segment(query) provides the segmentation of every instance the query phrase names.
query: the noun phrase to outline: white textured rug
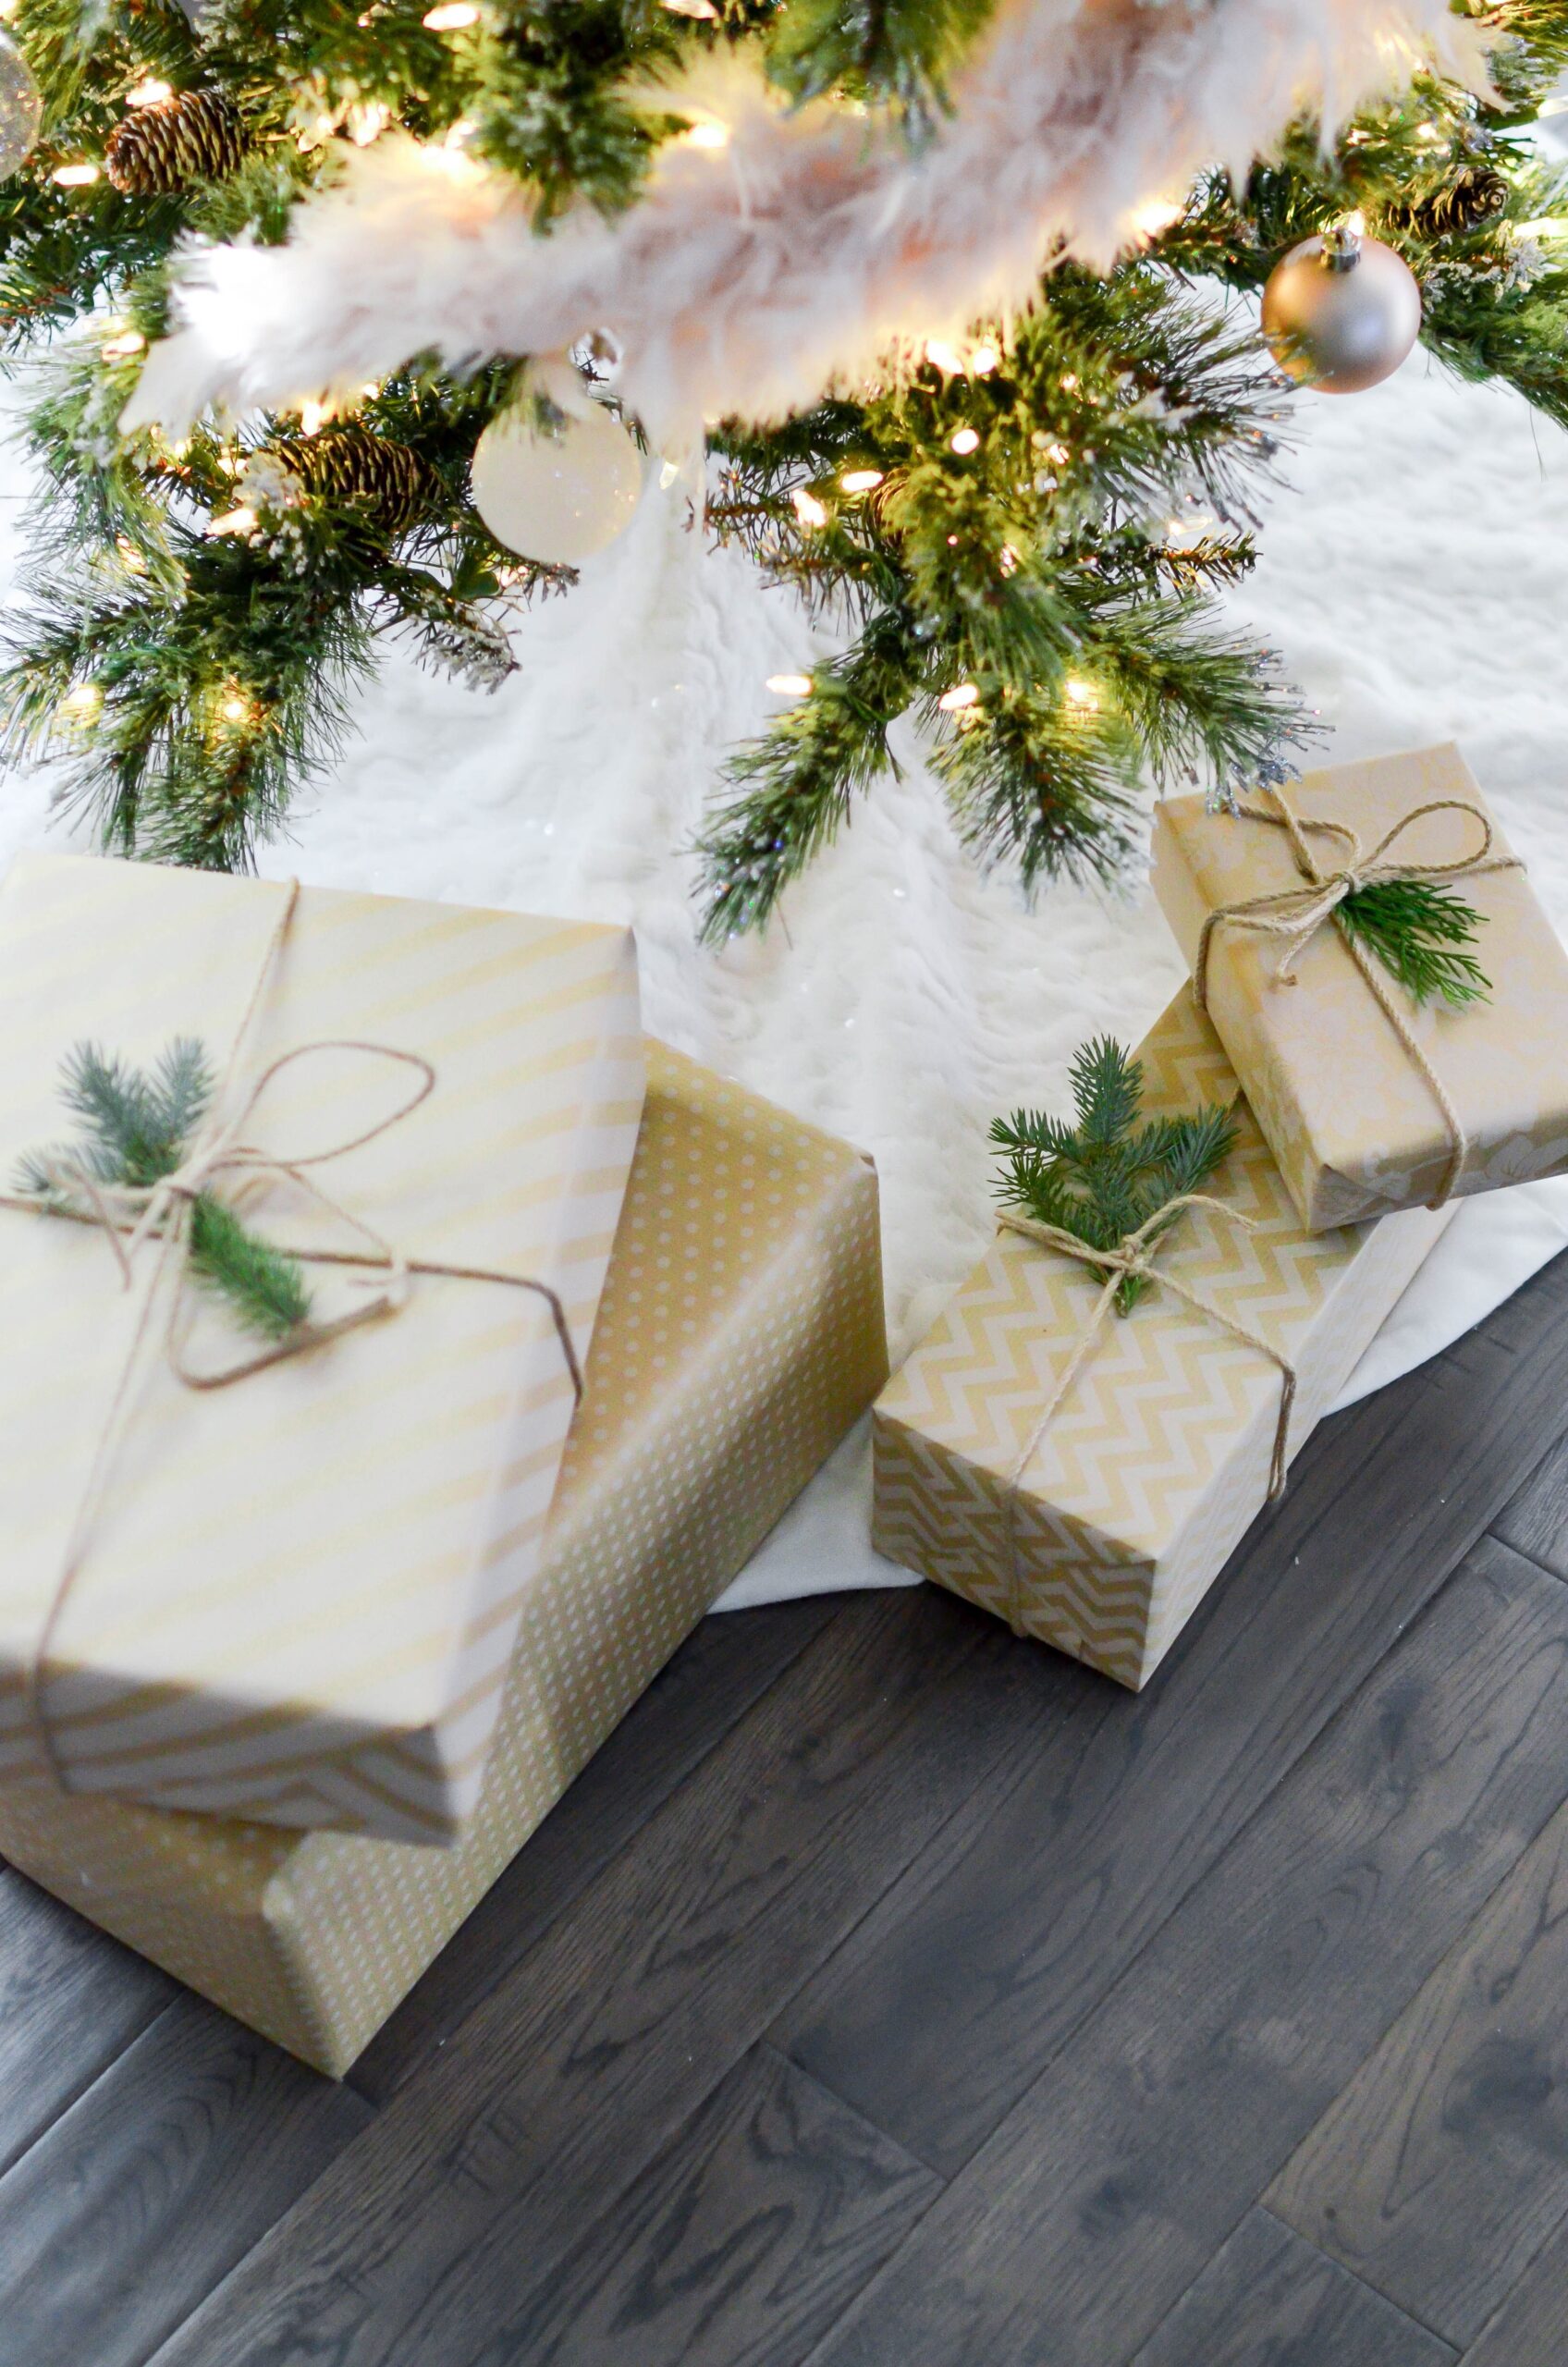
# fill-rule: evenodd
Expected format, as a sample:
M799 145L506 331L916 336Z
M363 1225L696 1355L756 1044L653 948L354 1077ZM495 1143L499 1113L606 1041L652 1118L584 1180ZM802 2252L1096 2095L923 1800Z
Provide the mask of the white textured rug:
M396 664L363 711L361 742L263 865L326 884L634 922L641 938L646 1024L666 1038L875 1153L881 1172L889 1319L895 1357L910 1347L976 1257L990 1229L986 1126L998 1109L1061 1097L1072 1049L1096 1029L1135 1041L1176 987L1182 967L1146 892L1114 898L1060 888L1026 912L1004 877L979 878L957 849L938 796L917 763L877 789L763 941L708 954L694 943L689 852L721 752L768 713L766 675L809 663L816 645L786 595L766 593L742 559L706 553L670 502L651 491L631 530L571 596L523 620L519 677L488 700ZM1501 390L1459 387L1419 357L1371 395L1300 405L1303 445L1267 526L1264 562L1235 605L1278 644L1335 731L1320 761L1458 738L1561 929L1568 936L1568 681L1561 607L1568 550L1568 440ZM1568 1240L1568 1187L1544 1186L1469 1202L1356 1377L1361 1388L1390 1379L1466 1329ZM758 1556L726 1601L902 1578L866 1546L864 1446L851 1441ZM0 859L51 834L45 780L11 777L0 793Z

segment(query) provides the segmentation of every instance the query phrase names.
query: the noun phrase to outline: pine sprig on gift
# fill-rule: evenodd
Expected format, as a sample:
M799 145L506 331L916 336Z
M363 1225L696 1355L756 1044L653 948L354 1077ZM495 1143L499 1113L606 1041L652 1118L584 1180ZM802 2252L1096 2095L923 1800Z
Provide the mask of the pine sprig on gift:
M214 1084L203 1047L196 1039L179 1037L166 1048L149 1074L89 1041L75 1047L63 1064L61 1097L84 1129L75 1141L28 1155L19 1165L18 1186L61 1212L92 1215L92 1196L71 1183L78 1176L98 1185L147 1190L179 1168L191 1133L210 1106ZM225 1301L242 1328L267 1340L281 1341L308 1321L311 1301L300 1265L254 1233L214 1195L202 1192L191 1204L190 1269Z
M1438 999L1455 1010L1487 998L1491 983L1468 948L1475 941L1485 916L1459 896L1433 882L1414 879L1375 882L1354 891L1337 908L1335 917L1342 930L1381 963L1418 1004Z
M1214 1103L1194 1113L1138 1122L1145 1082L1142 1063L1113 1039L1102 1036L1080 1047L1070 1068L1076 1122L1023 1108L993 1122L989 1139L1007 1156L995 1187L1000 1202L1101 1250L1111 1250L1176 1200L1201 1188L1233 1147L1237 1133L1231 1109ZM1147 1285L1145 1278L1129 1274L1120 1283L1114 1303L1119 1313L1127 1314Z

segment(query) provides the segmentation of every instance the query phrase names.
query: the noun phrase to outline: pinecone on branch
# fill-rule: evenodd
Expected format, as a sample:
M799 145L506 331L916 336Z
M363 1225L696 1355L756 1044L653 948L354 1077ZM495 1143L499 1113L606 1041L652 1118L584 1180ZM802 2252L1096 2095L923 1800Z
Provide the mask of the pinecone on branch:
M286 440L274 448L277 457L312 497L338 505L357 505L390 540L402 534L444 499L444 488L437 472L413 448L361 427L328 428L313 437Z
M1454 182L1427 197L1397 209L1396 226L1427 240L1437 240L1477 228L1501 213L1507 204L1509 190L1505 177L1489 166L1476 166L1464 172Z
M179 191L196 181L222 179L236 170L244 157L247 141L242 119L231 102L219 92L200 90L181 92L131 111L112 132L105 152L105 170L114 188L127 195L154 195Z

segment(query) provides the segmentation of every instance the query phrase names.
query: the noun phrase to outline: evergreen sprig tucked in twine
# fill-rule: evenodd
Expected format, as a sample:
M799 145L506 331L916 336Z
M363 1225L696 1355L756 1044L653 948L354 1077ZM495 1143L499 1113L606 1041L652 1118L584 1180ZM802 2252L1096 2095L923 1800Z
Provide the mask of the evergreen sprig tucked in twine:
M1111 1038L1102 1036L1079 1047L1070 1069L1076 1122L1023 1108L993 1122L989 1138L1008 1156L995 1189L1003 1206L1021 1209L1036 1223L1055 1227L1099 1251L1109 1252L1147 1226L1144 1245L1150 1246L1165 1228L1153 1221L1167 1206L1186 1199L1210 1177L1235 1144L1236 1127L1231 1108L1212 1103L1194 1113L1139 1121L1145 1078L1142 1063ZM1126 1315L1149 1285L1148 1276L1124 1274L1115 1294L1116 1312ZM1182 1212L1171 1205L1170 1222Z
M1333 917L1346 936L1358 939L1420 1005L1436 999L1456 1009L1488 997L1492 984L1468 948L1476 939L1486 917L1462 897L1427 880L1403 879L1370 883L1346 895Z
M88 1041L75 1046L62 1065L62 1099L85 1128L77 1141L30 1154L20 1164L19 1187L61 1212L91 1216L93 1186L147 1190L178 1170L212 1099L214 1082L203 1046L193 1038L173 1039L148 1074ZM225 1304L241 1329L268 1341L280 1342L300 1331L311 1315L311 1295L300 1263L250 1230L231 1208L205 1190L192 1199L190 1268Z

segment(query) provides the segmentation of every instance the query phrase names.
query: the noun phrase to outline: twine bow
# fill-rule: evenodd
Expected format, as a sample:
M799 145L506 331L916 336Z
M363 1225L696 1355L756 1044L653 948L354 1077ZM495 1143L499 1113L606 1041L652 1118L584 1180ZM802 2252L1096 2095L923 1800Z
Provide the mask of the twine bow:
M1001 1214L999 1226L1077 1260L1103 1276L1103 1285L1068 1359L1011 1471L1007 1487L1008 1618L1015 1636L1027 1633L1022 1612L1022 1578L1017 1533L1017 1507L1024 1473L1095 1343L1123 1281L1134 1277L1153 1282L1271 1361L1281 1374L1280 1398L1272 1450L1267 1501L1272 1502L1283 1493L1286 1483L1290 1423L1298 1380L1291 1362L1262 1335L1196 1292L1155 1259L1160 1239L1182 1209L1200 1206L1249 1232L1256 1229L1253 1220L1222 1200L1196 1193L1176 1196L1109 1249L1098 1249L1064 1230L1011 1211Z
M1243 803L1241 816L1285 830L1304 885L1217 906L1204 920L1194 965L1194 998L1200 1011L1207 1010L1207 975L1213 935L1222 923L1286 941L1274 975L1275 984L1295 985L1295 963L1307 944L1350 896L1366 887L1391 882L1452 880L1521 866L1517 856L1493 854L1494 826L1477 805L1462 799L1435 799L1414 809L1394 824L1368 852L1354 829L1341 821L1299 817L1280 789L1269 790L1273 809ZM1469 1157L1469 1141L1457 1108L1395 999L1375 956L1350 931L1341 931L1341 940L1403 1047L1434 1098L1450 1137L1451 1157L1431 1207L1439 1208L1452 1196ZM1408 829L1427 816L1449 809L1471 816L1481 828L1481 843L1474 854L1447 861L1404 862L1388 860L1390 851ZM1309 833L1339 840L1347 852L1334 870L1321 870L1311 849Z
M295 1047L271 1062L228 1118L222 1114L276 957L297 908L300 883L291 880L216 1087L177 1169L146 1186L103 1182L66 1157L52 1161L48 1183L79 1205L63 1207L36 1194L0 1194L0 1206L75 1218L101 1227L117 1259L124 1289L134 1286L139 1253L155 1242L156 1254L127 1352L100 1430L54 1590L26 1675L31 1723L43 1756L62 1790L69 1787L42 1698L52 1642L85 1556L158 1305L169 1299L163 1347L168 1367L181 1385L199 1392L223 1388L403 1308L414 1273L492 1282L528 1291L546 1302L575 1399L581 1403L583 1382L563 1303L549 1283L503 1270L409 1257L304 1174L368 1144L406 1120L435 1090L438 1073L423 1056L390 1046L349 1039L321 1039ZM290 1250L301 1261L382 1269L386 1286L325 1322L305 1320L278 1341L215 1369L195 1369L185 1357L192 1220L196 1201L221 1179L239 1177L236 1206L251 1189L288 1182L360 1238L356 1247ZM358 1134L302 1157L285 1159L244 1139L268 1085L293 1063L323 1051L345 1051L398 1063L417 1072L417 1084L400 1105Z

